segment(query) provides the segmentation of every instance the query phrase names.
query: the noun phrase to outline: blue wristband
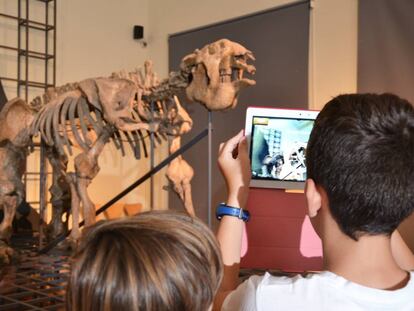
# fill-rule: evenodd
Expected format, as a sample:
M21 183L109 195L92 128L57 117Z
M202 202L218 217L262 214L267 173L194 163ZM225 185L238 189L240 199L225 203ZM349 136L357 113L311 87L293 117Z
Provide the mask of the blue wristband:
M220 203L217 208L216 211L216 219L221 220L223 216L231 216L236 217L244 221L245 222L249 221L250 217L250 213L246 210L241 209L243 208L238 208L229 206L224 203Z

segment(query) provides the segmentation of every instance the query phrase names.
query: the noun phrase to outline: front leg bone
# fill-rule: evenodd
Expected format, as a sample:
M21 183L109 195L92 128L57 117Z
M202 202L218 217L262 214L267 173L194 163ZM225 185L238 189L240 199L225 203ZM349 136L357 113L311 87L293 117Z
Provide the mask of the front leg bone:
M66 175L67 181L70 187L71 195L71 201L72 223L72 228L71 233L69 237L69 241L71 242L72 246L76 247L78 241L80 237L79 221L80 203L79 197L78 194L76 187L77 179L75 174L74 173L70 173Z

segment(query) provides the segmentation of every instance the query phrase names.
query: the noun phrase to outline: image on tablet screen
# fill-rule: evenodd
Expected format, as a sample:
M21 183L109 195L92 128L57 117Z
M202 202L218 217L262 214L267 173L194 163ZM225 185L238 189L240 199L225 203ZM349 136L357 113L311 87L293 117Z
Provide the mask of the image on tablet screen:
M252 179L266 179L275 180L298 181L302 182L306 180L306 148L310 133L313 126L314 120L304 119L279 118L265 117L255 117L254 115L252 125L251 142L250 157L251 155L252 175Z

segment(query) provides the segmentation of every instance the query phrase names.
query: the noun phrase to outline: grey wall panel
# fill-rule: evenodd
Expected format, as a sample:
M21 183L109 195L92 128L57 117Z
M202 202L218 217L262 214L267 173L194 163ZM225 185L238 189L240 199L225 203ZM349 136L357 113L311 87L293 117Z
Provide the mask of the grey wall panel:
M410 0L359 0L358 35L358 92L392 92L414 102L414 1Z
M358 51L358 92L391 92L407 99L414 105L414 0L359 0ZM399 227L399 231L410 248L414 253L414 213Z
M309 18L309 1L302 1L295 4L230 21L183 33L172 35L169 40L169 58L170 70L177 70L182 57L197 48L221 38L227 38L240 43L254 52L257 59L255 63L258 72L254 77L258 85L243 91L239 99L239 103L236 109L228 111L213 113L213 125L214 129L213 138L213 207L219 202L225 200L225 186L219 172L215 161L219 144L244 127L246 106L266 106L296 108L307 108L308 102L308 52ZM207 220L207 141L206 139L184 154L184 158L194 167L195 175L193 182L193 197L197 215L203 219ZM205 108L196 103L189 103L185 96L181 96L181 101L189 112L194 121L194 129L183 138L184 143L193 137L207 126L208 113ZM181 204L174 193L169 196L170 208L181 208Z

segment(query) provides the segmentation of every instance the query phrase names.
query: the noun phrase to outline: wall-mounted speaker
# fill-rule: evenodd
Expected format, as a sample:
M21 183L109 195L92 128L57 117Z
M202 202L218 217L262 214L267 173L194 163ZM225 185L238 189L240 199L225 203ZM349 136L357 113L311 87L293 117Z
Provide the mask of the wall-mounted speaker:
M144 35L144 27L140 25L135 25L133 28L133 38L136 39L143 39Z

